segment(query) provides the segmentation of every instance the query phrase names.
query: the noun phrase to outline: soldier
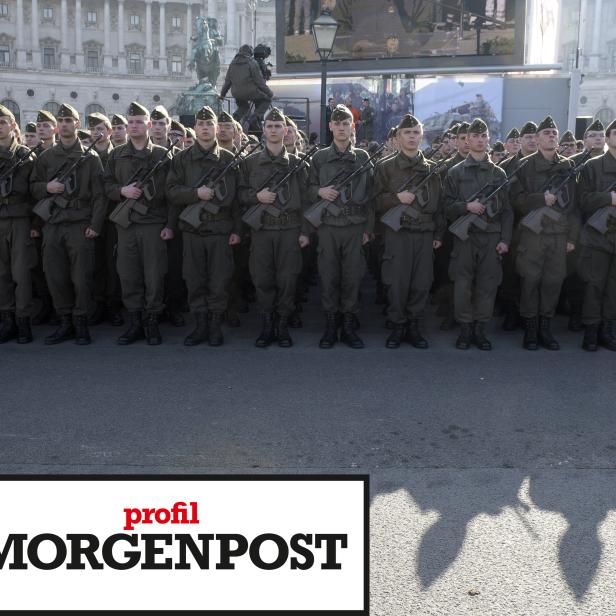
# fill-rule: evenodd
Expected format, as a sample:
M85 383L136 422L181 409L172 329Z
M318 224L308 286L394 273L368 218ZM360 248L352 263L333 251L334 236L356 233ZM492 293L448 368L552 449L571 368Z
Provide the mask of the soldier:
M287 128L287 130L284 136L284 145L287 152L291 154L298 155L298 151L296 145L298 138L298 131L297 126L293 120L289 116L285 116L285 120Z
M370 99L364 97L362 100L362 106L360 112L360 124L359 128L361 137L361 140L370 141L374 139L374 128L375 110L370 105Z
M152 198L147 204L147 213L143 214L133 210L129 213L131 225L126 229L118 225L117 269L121 283L123 302L129 313L131 327L116 341L121 345L128 345L145 337L149 345L156 345L162 342L158 324L163 309L164 277L167 270L167 241L173 238L177 212L168 206L165 197L165 182L168 163L164 163L154 175L148 187ZM113 150L110 154L104 179L107 198L116 203L129 199L141 200L143 189L138 187L135 177L142 177L159 161L165 157L165 148L153 144L148 135L151 123L148 110L134 101L128 108L128 143ZM145 325L141 314L145 310Z
M55 144L58 131L57 119L50 112L43 110L38 110L37 119L36 123L37 127L37 134L45 150L51 147Z
M179 122L175 120L171 120L169 133L169 137L172 141L176 142L176 147L180 150L184 149L185 146L184 141L186 134L186 130L184 126Z
M583 330L582 315L582 309L584 298L584 284L578 273L578 261L579 251L573 251L567 255L567 276L562 286L561 298L566 298L569 315L568 326L569 331L578 332ZM584 136L584 151L573 155L569 158L573 165L577 166L589 157L593 158L603 154L605 147L605 129L600 120L596 120L587 127Z
M578 266L579 275L586 284L584 296L582 317L585 328L585 333L582 346L586 351L596 351L599 344L612 351L616 351L616 221L614 217L616 202L616 119L606 129L608 152L593 158L586 163L580 175L579 195L582 214L588 218L601 208L610 208L612 213L607 222L607 231L604 235L586 222L580 237L581 250Z
M95 268L94 280L95 284L94 296L97 304L96 312L88 319L91 325L100 323L107 317L110 323L115 326L123 326L121 291L120 283L117 271L115 256L117 241L117 231L114 223L107 219L113 208L109 206L107 199L107 213L101 235L96 241ZM113 132L113 127L110 120L100 112L94 112L87 117L88 126L94 139L100 138L94 147L105 170L110 153L114 149L111 140Z
M504 147L507 154L507 157L514 156L520 151L521 146L520 137L520 132L515 127L510 130L505 139Z
M31 149L35 148L39 144L40 140L37 133L37 128L35 122L28 122L26 125L24 135L24 140L25 145Z
M288 129L282 112L274 107L265 114L263 128L266 146L264 150L245 159L242 174L240 198L246 208L259 204L274 207L282 211L278 217L272 215L264 208L261 219L262 228L251 232L250 272L255 286L258 307L262 317L262 330L255 343L258 348L265 348L277 339L279 347L289 347L293 344L288 329L288 319L295 309L295 295L297 280L302 268L301 249L309 244L308 225L302 215L306 200L307 172L303 169L292 175L287 183L276 192L269 191L281 179L298 163L298 157L287 153L284 144L284 136Z
M506 152L503 143L498 139L494 144L494 145L490 152L490 158L493 163L498 165L506 156Z
M92 141L90 132L84 129L79 129L77 132L77 136L78 138L81 142L84 147L85 148L87 148L91 145Z
M127 142L127 120L123 115L119 114L114 114L111 119L112 131L112 142L115 147L123 145Z
M501 256L507 253L511 241L513 218L506 193L502 190L493 197L493 204L482 202L483 195L468 201L477 191L488 187L495 188L507 178L503 170L489 160L486 149L489 139L488 126L480 119L475 119L468 128L469 157L449 170L444 187L447 218L453 222L469 214L478 215L488 224L485 230L473 225L469 228L469 237L464 241L455 235L449 272L454 284L454 298L455 318L461 325L461 331L456 343L456 348L466 350L472 342L481 350L490 350L492 345L485 335L485 324L489 322L493 312L496 293L502 277Z
M196 228L180 218L179 227L183 234L183 275L187 286L190 311L195 315L196 325L194 331L183 341L186 346L194 346L206 341L212 346L220 346L223 342L221 327L222 316L227 308L228 297L227 288L233 272L233 259L232 246L240 243L239 231L241 224L237 195L238 173L234 170L227 171L221 183L216 187L211 188L204 184L198 185L199 181L207 171L212 178L228 166L233 157L231 153L219 147L216 141L217 119L211 107L203 107L195 116L196 143L176 156L172 162L166 185L168 202L181 210L199 201L212 202L221 208L215 215L204 210L200 213L200 225Z
M410 187L402 191L399 190L406 181L414 177L414 185L426 177L436 164L425 159L419 149L423 136L423 127L415 117L406 113L397 128L397 134L400 150L396 155L377 165L375 175L375 192L377 203L377 211L381 214L402 203L414 207L420 216L416 219L403 214L401 218L402 227L398 232L385 225L385 251L382 262L382 280L388 287L388 317L395 327L386 341L386 348L398 348L403 340L418 348L427 348L428 344L419 331L419 319L423 317L433 278L433 249L440 248L445 227L445 221L441 201L440 177L436 173L418 195Z
M225 111L222 111L218 117L218 128L217 139L219 147L235 153L234 139L236 131L235 123L233 117Z
M576 141L574 136L571 131L567 130L562 136L560 140L559 148L559 152L563 157L569 158L575 155L577 151L576 146Z
M186 135L184 139L184 149L188 149L190 147L194 144L196 140L196 136L195 131L192 129L194 128L186 127Z
M528 164L519 172L510 192L511 201L521 219L516 264L521 281L520 315L525 321L524 349L536 350L539 344L550 350L557 350L561 347L551 334L550 321L554 315L561 287L566 274L566 254L574 250L579 226L575 204L575 178L571 178L563 188L559 195L552 194L548 188L555 188L571 167L570 161L558 154L558 130L552 118L548 116L537 127L537 139L538 151L528 157ZM544 208L552 208L557 215L553 219L543 215L540 234L526 228L524 218L529 213Z
M25 162L18 166L0 185L0 344L16 338L19 344L32 342L31 321L31 313L33 308L31 272L37 261L37 255L30 222L32 204L29 195L29 183L34 161L28 147L18 144L13 132L16 125L16 119L9 109L0 104L0 170L3 172L16 163L18 159L25 158Z
M321 294L322 303L326 316L326 328L318 346L330 349L338 340L338 312L342 313L342 327L340 340L352 348L363 348L364 344L355 331L357 316L359 312L359 290L365 267L362 247L369 242L374 229L374 211L371 199L372 180L370 168L355 178L351 187L344 188L346 202L341 201L341 192L334 188L333 179L339 175L348 175L368 160L369 156L364 150L354 148L351 143L351 134L354 126L352 112L342 104L333 110L330 125L333 135L332 144L316 153L311 162L309 196L311 204L323 199L336 204L342 209L338 216L325 212L321 225L318 229L318 268L322 283Z
M78 112L71 105L63 104L58 111L59 143L43 152L35 162L31 183L32 195L38 200L58 195L67 202L65 207L52 206L51 217L43 226L43 266L55 308L61 320L57 330L45 339L45 344L55 344L74 338L78 345L90 344L91 340L87 324L87 315L91 304L95 245L94 240L102 231L105 212L105 202L102 190L102 165L97 154L91 150L65 182L58 181L59 174L83 155L84 149L76 134L80 124Z

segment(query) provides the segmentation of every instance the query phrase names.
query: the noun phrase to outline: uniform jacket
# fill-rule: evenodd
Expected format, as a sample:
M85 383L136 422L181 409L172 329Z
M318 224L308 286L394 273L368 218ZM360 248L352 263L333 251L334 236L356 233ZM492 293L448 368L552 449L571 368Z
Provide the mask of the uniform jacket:
M30 217L33 203L30 193L30 177L34 166L35 156L33 155L20 165L12 174L11 191L7 196L3 197L0 194L0 218L9 218ZM17 158L24 156L26 152L31 151L28 147L18 144L14 138L11 143L7 148L0 146L0 174L14 164Z
M230 88L232 96L239 100L272 99L274 94L272 90L268 87L257 62L249 55L242 53L238 53L233 59L227 71L224 84L220 96L225 97Z

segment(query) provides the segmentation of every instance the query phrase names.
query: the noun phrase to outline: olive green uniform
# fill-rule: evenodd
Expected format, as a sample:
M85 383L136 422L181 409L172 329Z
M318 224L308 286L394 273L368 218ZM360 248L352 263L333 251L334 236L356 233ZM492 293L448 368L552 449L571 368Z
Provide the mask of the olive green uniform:
M129 312L136 313L144 310L151 314L159 314L163 311L164 277L167 270L167 249L165 241L161 239L160 234L163 228L167 227L175 230L177 213L173 208L168 208L165 196L165 184L168 162L155 173L152 184L153 198L148 202L143 194L140 200L149 207L145 215L133 210L130 214L131 225L125 229L117 225L118 241L117 268L121 283L123 303ZM106 197L115 203L122 202L124 198L120 193L121 188L131 183L135 173L142 169L142 175L165 155L165 148L155 145L149 140L142 150L136 150L131 141L124 145L116 148L110 154L104 178Z
M400 231L394 231L384 224L384 235L385 249L382 264L383 283L388 287L388 319L395 324L404 324L409 319L417 319L423 316L433 278L433 240L442 240L445 228L445 220L441 200L441 185L439 176L435 173L417 196L422 201L421 205L417 200L410 206L420 214L417 220L403 214ZM375 191L377 211L381 215L400 204L397 195L401 186L410 178L414 178L413 185L419 184L436 164L425 159L421 152L413 160L400 152L375 167ZM413 191L411 186L407 190Z
M14 171L11 179L7 179L4 190L0 190L0 312L16 313L16 317L30 317L32 309L32 277L31 273L37 262L37 254L34 239L30 238L32 202L29 193L30 176L34 165L34 158L29 158ZM0 147L0 173L14 164L17 158L22 158L29 149L25 146L19 145L14 138L9 147ZM2 191L7 193L2 197Z
M482 230L475 226L470 226L468 239L464 241L455 236L449 270L449 274L454 283L454 307L456 320L460 323L487 323L492 316L497 288L502 278L501 256L496 252L496 246L501 242L510 245L512 232L513 216L505 191L501 190L494 198L493 216L489 217L486 212L481 216L487 224L487 230ZM447 218L452 222L468 214L467 204L474 193L488 185L495 188L506 179L506 173L487 158L476 162L470 154L466 159L449 170L445 183L444 190Z
M566 206L562 210L557 205L553 206L560 214L560 219L556 221L543 217L541 234L537 234L520 224L516 263L516 267L521 279L520 315L524 318L530 319L539 315L551 319L554 315L562 284L566 274L566 242L576 243L579 227L578 214L575 205L575 177L571 179L565 186L563 193ZM571 166L570 160L556 153L554 160L547 160L539 151L527 157L528 163L517 175L518 180L511 188L511 201L517 215L521 219L532 211L545 206L545 190L559 183L559 179Z
M346 188L346 204L342 200L340 195L334 203L342 210L337 217L325 211L318 233L317 264L321 280L321 297L325 313L338 313L357 314L359 310L359 290L365 270L365 261L362 249L363 233L372 233L374 228L374 206L372 198L372 177L371 168L354 178L351 186ZM335 184L334 178L348 175L368 160L369 156L364 150L356 149L351 145L341 153L333 142L329 147L320 150L312 158L308 193L311 204L322 200L318 193L320 188Z
M608 220L608 229L606 234L602 234L587 224L582 228L580 239L581 246L578 264L578 271L585 284L582 318L585 325L599 324L603 321L616 320L616 219L611 216ZM588 218L598 209L612 205L611 194L607 190L616 180L616 159L610 152L606 153L587 162L580 175L579 193L580 197L580 209L584 217Z
M227 289L233 273L233 252L228 240L231 233L239 234L241 225L237 196L238 172L230 169L219 184L216 195L211 202L221 207L216 215L203 210L200 215L201 225L196 229L180 219L178 224L183 236L183 277L188 289L188 301L192 313L222 313L227 309L228 297ZM214 177L230 163L234 155L215 144L210 150L204 150L197 142L188 149L182 151L173 158L166 182L167 201L180 212L187 206L199 201L196 184L207 171Z
M262 228L251 232L251 245L249 266L256 293L258 308L261 313L268 314L276 311L279 315L288 317L295 309L295 296L298 277L302 268L302 257L298 239L301 231L307 234L309 225L303 219L307 181L307 172L303 169L293 175L278 191L278 197L272 206L281 210L280 217L272 216L264 209L261 221ZM266 188L270 188L285 176L293 166L298 163L298 157L287 152L284 148L280 154L274 156L267 148L243 160L240 199L245 208L249 208L259 203L256 196L267 181Z
M70 200L66 208L52 207L51 218L43 226L43 267L56 312L61 316L71 315L78 317L87 315L92 303L95 240L86 238L85 231L89 227L100 235L104 224L105 204L102 185L102 167L99 156L91 150L86 158L74 172L69 182L75 187L70 195L66 191L58 196ZM47 183L56 178L63 167L69 166L82 155L85 149L77 139L72 146L66 147L60 143L44 151L35 162L31 180L31 192L37 201L50 196L47 192Z

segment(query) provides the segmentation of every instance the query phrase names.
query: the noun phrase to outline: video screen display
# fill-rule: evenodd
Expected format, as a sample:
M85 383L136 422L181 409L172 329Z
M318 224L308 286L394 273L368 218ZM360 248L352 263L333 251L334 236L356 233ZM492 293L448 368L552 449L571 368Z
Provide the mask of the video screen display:
M339 25L330 62L334 63L330 70L352 68L348 63L354 63L357 69L374 65L413 68L465 65L499 65L523 63L524 25L525 0L391 0L282 0L277 3L278 39L281 43L278 65L284 71L317 69L312 63L319 61L311 29L313 22L326 8Z

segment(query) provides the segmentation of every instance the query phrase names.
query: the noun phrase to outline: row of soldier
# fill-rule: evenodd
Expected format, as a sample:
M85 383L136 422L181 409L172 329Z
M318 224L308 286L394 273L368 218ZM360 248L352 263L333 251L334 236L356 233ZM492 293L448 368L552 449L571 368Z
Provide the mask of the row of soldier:
M571 288L580 300L585 350L595 350L599 344L616 351L615 234L616 124L589 126L587 150L576 160L559 155L558 131L551 118L509 133L505 146L521 148L498 165L490 159L488 126L480 119L453 127L446 137L455 143L455 154L439 162L440 150L422 154L423 127L413 116L405 115L389 142L391 152L379 160L379 148L372 155L353 146L353 116L345 106L337 106L331 117L332 145L297 156L292 123L275 107L264 118L262 144L250 143L242 150L222 137L220 127L230 116L218 117L206 106L195 117L195 144L180 152L167 137L171 123L166 112L132 103L128 111L126 144L100 151L96 124L92 124L93 147L87 152L77 137L80 117L70 105L62 105L57 118L59 143L35 157L14 140L15 123L9 110L1 109L0 151L6 168L21 156L25 160L4 183L0 221L3 237L0 339L32 340L29 319L32 286L27 275L37 258L31 241L43 232L43 268L61 324L45 341L51 344L74 338L78 344L89 344L88 320L97 238L106 237L107 274L119 275L122 301L131 323L117 343L129 344L145 337L150 345L162 341L158 325L164 306L165 273L172 262L167 246L181 233L183 247L182 272L196 326L184 344L223 343L221 323L228 306L234 273L233 248L245 243L245 222L251 226L249 268L263 325L255 345L291 347L289 327L296 315L297 282L302 270L302 251L315 244L326 325L319 346L330 349L339 339L354 348L364 347L358 334L359 290L365 267L364 247L380 235L384 249L378 258L382 286L387 292L388 349L407 342L419 349L429 345L419 330L431 289L440 293L449 319L461 325L456 347L491 349L485 328L492 315L498 287L509 314L523 318L525 349L560 348L550 329L567 269L567 255L580 254ZM101 132L113 130L100 115ZM156 135L155 121L164 129Z

